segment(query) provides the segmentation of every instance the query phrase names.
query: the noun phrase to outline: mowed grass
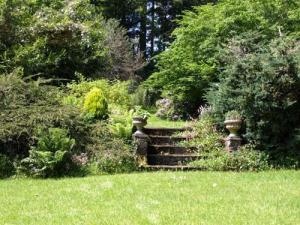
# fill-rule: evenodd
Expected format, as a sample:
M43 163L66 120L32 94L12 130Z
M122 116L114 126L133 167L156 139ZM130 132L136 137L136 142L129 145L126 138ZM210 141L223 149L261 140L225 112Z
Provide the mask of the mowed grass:
M152 114L148 119L147 123L148 121L147 127L153 127L158 128L162 127L173 128L178 128L187 127L189 124L189 122L180 120L179 121L165 120L161 119L156 116Z
M0 181L0 224L32 224L36 225L65 224L111 224L132 225L137 224L194 225L235 225L239 224L260 225L283 225L287 224L300 225L300 172L294 171L271 171L258 173L227 173L205 172L164 172L129 174L53 180L14 179Z

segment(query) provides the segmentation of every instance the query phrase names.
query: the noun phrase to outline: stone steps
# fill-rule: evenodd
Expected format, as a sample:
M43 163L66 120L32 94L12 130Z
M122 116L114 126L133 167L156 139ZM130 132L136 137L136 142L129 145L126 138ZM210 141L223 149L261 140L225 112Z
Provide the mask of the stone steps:
M192 170L197 168L189 166L188 165L189 162L196 160L200 158L195 147L184 147L180 146L179 142L190 140L181 134L181 133L190 129L191 128L151 128L147 127L149 128L144 128L143 132L148 135L149 139L148 140L147 157L146 155L147 165L143 168L151 170Z
M159 128L147 127L149 128L144 128L144 133L150 136L169 136L176 135L176 133L184 132L190 128Z
M195 153L197 149L196 148L188 147L182 147L174 145L170 145L166 144L168 145L150 145L148 148L148 154L193 154Z
M168 154L170 155L162 154L152 154L147 156L148 164L151 165L185 165L189 162L193 161L199 158L199 156L198 155L194 155L188 154L190 155L184 154Z
M144 166L144 169L151 170L149 171L165 170L169 171L170 170L178 171L195 170L199 170L199 168L191 166L181 165L148 165Z
M179 142L186 141L190 140L186 137L182 136L165 136L153 135L149 135L150 138L152 142L150 143L153 145L157 145L170 144L174 145L178 143Z

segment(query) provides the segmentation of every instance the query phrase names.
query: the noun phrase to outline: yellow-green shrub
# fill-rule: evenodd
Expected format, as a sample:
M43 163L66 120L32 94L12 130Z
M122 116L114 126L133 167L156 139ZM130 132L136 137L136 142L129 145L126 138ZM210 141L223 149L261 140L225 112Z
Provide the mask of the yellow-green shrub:
M98 88L93 88L85 97L84 101L83 108L85 115L88 119L103 119L107 116L108 112L108 105L105 97L102 91Z
M129 85L129 81L117 81L113 83L109 90L109 101L114 104L120 105L128 107L131 106L131 101L132 103L131 97L128 92Z
M103 79L99 80L92 81L82 80L78 83L73 82L67 85L68 91L68 96L63 99L63 103L73 105L80 107L84 104L85 97L93 88L97 88L101 90L104 96L107 100L107 102L110 106L110 108L114 108L116 106L120 107L123 109L124 107L128 109L132 104L130 103L132 102L130 94L128 93L129 81L111 81Z

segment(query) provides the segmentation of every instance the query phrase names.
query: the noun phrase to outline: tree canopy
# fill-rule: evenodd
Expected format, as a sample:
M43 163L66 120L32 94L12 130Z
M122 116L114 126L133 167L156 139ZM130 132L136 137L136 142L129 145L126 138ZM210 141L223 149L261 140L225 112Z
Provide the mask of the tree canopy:
M93 0L93 2L101 8L103 15L107 18L114 18L119 20L122 26L123 26L128 30L128 34L131 39L137 41L135 46L137 51L143 52L145 57L149 58L160 52L164 51L169 45L173 39L170 34L175 29L177 25L175 21L183 12L185 10L191 10L193 6L202 5L211 2L216 2L216 0L126 0L122 1L116 0Z
M179 22L180 26L172 33L175 40L168 49L157 57L157 72L154 73L147 82L149 87L156 90L160 90L164 96L170 96L184 105L189 105L188 109L194 110L204 102L204 95L210 83L217 80L224 67L223 61L220 55L220 51L236 36L247 32L250 36L254 32L259 34L257 42L271 41L272 39L281 35L291 36L296 39L300 37L300 13L299 1L291 0L287 1L283 0L253 0L249 1L229 0L224 0L215 5L211 4L195 7L193 11L187 11Z
M45 77L74 79L76 73L81 73L88 77L127 78L133 74L137 64L137 60L132 52L132 47L126 35L126 30L120 27L116 20L105 20L95 5L86 0L81 1L75 0L70 1L58 0L53 1L9 0L0 0L0 72L10 72L12 68L21 67L24 69L24 75L33 75L38 74Z

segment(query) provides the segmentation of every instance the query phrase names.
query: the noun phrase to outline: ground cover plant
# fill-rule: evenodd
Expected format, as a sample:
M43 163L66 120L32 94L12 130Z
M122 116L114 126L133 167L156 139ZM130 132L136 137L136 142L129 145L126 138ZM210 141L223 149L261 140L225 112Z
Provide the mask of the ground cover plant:
M300 223L300 211L299 196L300 176L299 171L270 171L257 173L179 172L168 172L129 174L94 177L53 180L46 180L16 179L0 181L0 210L1 224L22 224L26 225L33 224L56 224L121 224L152 224L173 225L186 224L197 225L201 224L210 225L244 224L279 225L294 225Z

